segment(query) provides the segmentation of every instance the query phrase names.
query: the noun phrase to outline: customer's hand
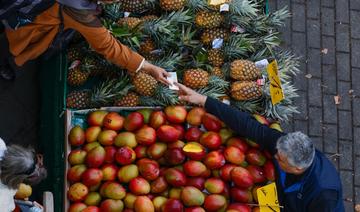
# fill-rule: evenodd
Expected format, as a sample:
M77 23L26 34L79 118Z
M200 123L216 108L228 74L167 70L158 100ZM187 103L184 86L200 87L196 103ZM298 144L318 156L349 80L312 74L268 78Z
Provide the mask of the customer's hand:
M167 79L170 75L166 70L160 67L154 65L146 61L145 62L142 69L140 69L146 72L144 73L147 73L154 77L156 80L166 85L169 85L170 83Z
M179 92L180 92L179 96L180 100L181 100L194 104L204 106L207 98L207 96L202 95L191 89L179 83L175 83L175 85L179 87Z

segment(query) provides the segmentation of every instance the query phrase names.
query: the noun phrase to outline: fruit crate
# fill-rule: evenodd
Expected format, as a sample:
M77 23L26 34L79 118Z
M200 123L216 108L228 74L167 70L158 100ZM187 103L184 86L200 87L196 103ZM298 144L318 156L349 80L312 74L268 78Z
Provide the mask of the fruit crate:
M65 140L64 145L65 149L64 149L66 157L64 159L64 167L63 180L64 184L62 194L63 207L63 211L67 211L70 205L70 203L67 197L67 191L70 185L67 179L67 170L69 169L70 165L67 158L71 150L71 146L68 140L68 135L70 131L74 126L78 125L83 128L87 128L87 115L91 112L97 110L104 110L110 112L116 112L123 116L127 116L130 113L142 109L162 110L162 107L131 107L133 108L125 107L104 107L96 109L74 110L66 110L65 115Z

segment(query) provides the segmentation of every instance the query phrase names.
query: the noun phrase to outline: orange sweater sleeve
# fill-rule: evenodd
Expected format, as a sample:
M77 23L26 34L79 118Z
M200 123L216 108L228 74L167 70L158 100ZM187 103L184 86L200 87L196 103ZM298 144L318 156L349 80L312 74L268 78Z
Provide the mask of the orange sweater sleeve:
M105 27L90 27L80 23L75 20L64 12L64 24L65 28L71 28L81 33L91 46L94 50L101 54L107 59L113 63L117 65L126 69L131 72L138 70L144 58L140 55L121 43L115 38L111 34Z

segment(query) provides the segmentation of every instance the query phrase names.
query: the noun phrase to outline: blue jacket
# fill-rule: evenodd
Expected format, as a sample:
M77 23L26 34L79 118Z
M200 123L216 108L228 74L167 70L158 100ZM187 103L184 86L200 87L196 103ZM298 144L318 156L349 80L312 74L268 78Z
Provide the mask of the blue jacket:
M277 170L278 174L277 181L277 185L280 203L284 206L284 211L295 212L344 212L341 182L337 171L330 161L320 152L316 150L315 158L311 166L307 169L303 175L297 176L284 173L279 167ZM215 99L208 97L205 104L206 110L221 119L229 127L243 137L249 138L259 144L261 148L266 149L272 154L276 154L276 144L278 139L286 134L270 128L261 124L253 118L250 114L242 112Z

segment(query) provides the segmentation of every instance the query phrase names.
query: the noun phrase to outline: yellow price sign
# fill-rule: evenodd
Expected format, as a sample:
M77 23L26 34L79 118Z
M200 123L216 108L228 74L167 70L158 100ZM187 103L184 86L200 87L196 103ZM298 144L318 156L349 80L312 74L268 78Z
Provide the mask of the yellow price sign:
M280 212L280 207L278 199L276 185L275 183L272 183L265 186L258 188L257 191L258 200L260 208L260 212Z
M215 6L220 5L226 3L226 0L208 0L209 5L211 5Z
M280 102L284 99L284 94L282 88L280 79L278 75L278 68L277 61L275 60L269 64L267 68L267 70L270 82L270 93L273 106Z

